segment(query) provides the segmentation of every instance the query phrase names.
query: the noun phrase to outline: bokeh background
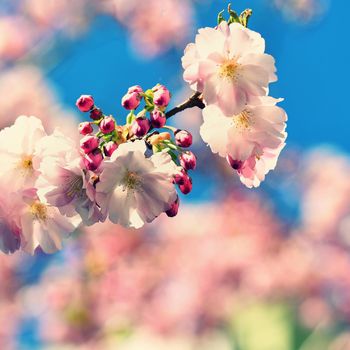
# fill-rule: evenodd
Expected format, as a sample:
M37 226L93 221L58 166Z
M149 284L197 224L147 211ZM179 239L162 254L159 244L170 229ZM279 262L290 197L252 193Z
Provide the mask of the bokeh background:
M258 189L248 190L240 184L225 163L211 154L197 135L202 116L199 110L190 110L176 116L172 123L193 131L196 140L194 148L199 158L199 168L194 175L194 188L191 195L181 197L181 211L175 219L161 217L143 230L126 230L108 223L81 230L68 240L63 251L50 256L38 251L34 257L19 253L12 256L0 255L0 350L56 349L110 350L350 350L350 157L348 101L348 67L350 60L348 18L350 3L335 0L240 0L232 3L239 11L249 6L255 11L249 27L262 33L267 42L267 51L277 59L279 81L270 88L273 96L286 98L282 105L289 115L288 141L277 168ZM58 125L69 135L77 138L76 123L82 117L74 108L76 98L82 94L92 94L98 106L122 122L125 115L119 101L130 85L139 84L146 88L162 82L173 91L173 106L191 94L182 79L181 57L186 43L193 41L197 28L204 26L215 26L217 13L228 4L221 0L0 0L0 127L8 126L20 114L35 115L43 120L49 131Z

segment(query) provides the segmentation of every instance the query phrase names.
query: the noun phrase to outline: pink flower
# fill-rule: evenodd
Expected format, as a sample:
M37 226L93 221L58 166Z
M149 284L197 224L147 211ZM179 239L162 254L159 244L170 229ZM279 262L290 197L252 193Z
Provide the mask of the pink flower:
M146 158L145 153L147 149L145 143L139 139L138 141L121 144L115 152L111 156L110 160L105 160L103 164L103 168L99 178L100 180L96 185L96 202L100 207L104 216L108 216L113 223L117 223L125 227L131 227L138 228L142 227L144 223L153 221L157 216L169 209L177 196L175 188L172 182L172 178L177 169L175 164L167 153L161 152L154 154L150 158Z
M228 24L223 22L216 28L206 28L200 29L195 42L188 45L182 60L184 71L184 80L189 83L193 90L203 92L203 98L207 105L214 104L218 105L226 115L230 116L240 113L253 96L261 96L266 95L269 83L277 80L275 73L275 67L273 57L264 53L265 43L260 34L248 29L237 23Z
M257 100L255 105L247 105L245 109L240 113L231 117L226 117L220 109L214 105L210 105L203 110L203 114L204 122L200 130L201 135L204 141L208 143L212 151L223 157L228 156L229 163L235 168L240 169L243 162L249 161L244 165L253 168L254 159L258 160L263 157L265 151L269 154L270 150L277 150L283 145L287 135L285 131L287 117L285 111L274 104L278 101L269 97L265 97Z
M42 202L47 203L51 206L57 207L61 214L71 217L80 215L85 225L90 225L101 220L100 212L95 203L94 196L94 189L91 183L91 174L82 167L81 157L73 141L69 139L56 130L52 135L48 136L42 140L41 147L47 151L43 156L39 167L40 175L35 184L38 197ZM92 154L85 155L97 169L97 159L93 159ZM102 155L100 161L102 161Z
M99 139L95 136L91 135L87 135L80 140L80 147L83 151L86 154L90 153L94 150L99 146Z
M101 122L99 126L102 133L106 134L110 133L115 130L115 122L113 118L111 117L105 117Z
M101 119L103 114L101 110L102 109L97 108L93 108L95 109L91 110L90 114L90 118L93 120L97 120Z
M184 183L179 185L179 188L182 193L186 195L187 194L189 194L192 190L192 178L187 175L188 176L184 177Z
M181 147L185 147L186 148L191 146L192 144L192 134L185 130L178 130L174 133L175 137L175 140L177 145Z
M131 131L134 135L138 137L142 137L146 135L150 128L150 123L148 119L140 117L139 117L134 120L132 125L131 127Z
M169 217L173 217L177 215L179 209L180 201L178 196L175 201L171 206L171 208L166 211L166 215Z
M111 156L116 149L118 148L118 144L114 143L116 142L110 141L106 143L103 147L104 152L107 157L111 157Z
M94 106L94 100L92 96L90 95L83 95L79 97L76 102L76 105L81 112L87 112L91 110Z
M87 135L93 132L93 129L91 123L87 122L83 122L79 124L79 133L82 135Z
M196 167L197 160L195 155L190 151L188 151L183 153L182 153L179 158L180 159L180 163L183 168L188 171L189 170L194 170Z
M236 170L240 178L240 181L244 184L249 188L258 187L263 180L265 179L265 175L276 167L277 161L280 154L286 143L282 143L280 146L275 149L265 148L261 150L261 155L259 156L254 155L249 158L245 161L240 164Z
M125 109L130 110L138 109L137 108L141 102L141 98L138 92L133 92L131 93L127 93L122 99L122 105Z
M83 161L87 170L94 171L96 171L99 167L101 164L103 160L103 156L100 150L98 149L96 149L91 152L85 155L83 159Z
M170 101L171 96L169 90L163 85L157 85L153 88L154 94L153 98L154 104L158 107L163 108L167 107Z
M40 246L45 253L53 253L62 248L62 240L67 237L77 228L80 223L80 218L76 216L72 217L63 216L57 208L39 200L36 195L36 190L24 192L23 199L26 205L21 213L20 220L21 225L22 249L30 254L34 254L36 248Z
M128 90L128 94L134 93L138 93L139 95L143 93L143 89L140 87L142 86L137 85L130 87Z
M165 125L167 120L165 114L162 112L156 109L150 113L150 117L151 123L154 128L161 128Z
M41 139L46 136L44 129L40 120L35 117L19 116L13 125L0 131L0 151L2 162L0 177L2 184L11 184L11 188L14 191L32 187L38 175L37 167L40 162L40 153L38 149L38 145Z

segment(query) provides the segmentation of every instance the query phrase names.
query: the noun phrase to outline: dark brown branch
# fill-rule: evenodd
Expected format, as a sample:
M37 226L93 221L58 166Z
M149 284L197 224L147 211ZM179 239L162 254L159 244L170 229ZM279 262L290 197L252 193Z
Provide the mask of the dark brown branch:
M189 99L166 113L166 118L168 119L178 113L186 109L196 107L202 109L206 108L202 98L202 93L198 92L195 92Z

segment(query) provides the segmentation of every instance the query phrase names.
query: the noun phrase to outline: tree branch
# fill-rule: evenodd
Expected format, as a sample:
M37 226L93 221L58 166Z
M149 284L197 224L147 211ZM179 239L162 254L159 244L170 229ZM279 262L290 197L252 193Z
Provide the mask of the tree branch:
M197 107L201 109L205 109L205 105L202 98L202 93L198 92L196 92L186 101L174 108L169 111L165 114L167 119L184 110L190 108Z

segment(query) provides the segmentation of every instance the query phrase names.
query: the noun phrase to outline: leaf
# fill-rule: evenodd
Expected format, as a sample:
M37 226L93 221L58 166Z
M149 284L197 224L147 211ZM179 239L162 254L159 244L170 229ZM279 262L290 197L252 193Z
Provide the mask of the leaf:
M217 17L217 22L218 26L221 22L225 21L225 17L224 19L223 14L225 10L221 10L223 11L220 11Z

